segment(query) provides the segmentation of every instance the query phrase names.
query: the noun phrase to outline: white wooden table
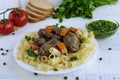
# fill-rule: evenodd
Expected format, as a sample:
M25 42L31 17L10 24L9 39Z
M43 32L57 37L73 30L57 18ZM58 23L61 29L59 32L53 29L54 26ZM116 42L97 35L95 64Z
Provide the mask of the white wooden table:
M15 31L15 35L12 35L12 32L11 34L6 36L0 35L0 48L2 48L5 50L1 51L0 52L0 80L64 80L64 76L68 76L68 80L75 80L76 76L80 77L79 78L79 80L120 80L120 29L112 36L106 39L97 39L99 47L99 50L96 57L93 62L81 69L70 73L59 75L45 75L37 74L39 75L34 75L34 73L27 71L20 67L15 61L13 57L13 50L17 42L27 33L33 31L35 31L47 24L54 24L58 23L58 20L55 20L50 17L43 21L36 23L28 23L18 31ZM120 0L119 0L117 4L115 5L108 5L97 8L93 13L94 17L93 19L112 19L118 21L120 25ZM27 5L28 0L0 0L0 12L6 10L7 8L14 7L18 7L25 8L26 3ZM68 25L66 26L73 25L71 26L81 27L81 26L85 28L85 24L89 21L89 19L77 18L71 18L73 19L66 20L65 19L63 23L60 24ZM10 51L6 53L9 54L5 56L1 55L4 51L5 53L7 49L8 50ZM100 62L99 58L102 57L102 59ZM4 62L6 62L6 65L3 65ZM113 50L108 50L110 48ZM3 17L1 16L0 16L1 19Z

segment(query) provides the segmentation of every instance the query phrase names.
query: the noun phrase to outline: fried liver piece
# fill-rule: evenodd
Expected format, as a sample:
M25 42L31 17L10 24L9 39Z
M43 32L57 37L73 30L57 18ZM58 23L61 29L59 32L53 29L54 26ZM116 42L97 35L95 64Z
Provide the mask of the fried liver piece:
M80 43L79 39L78 38L75 33L69 32L63 39L63 41L67 47L70 53L71 52L75 52L79 49Z

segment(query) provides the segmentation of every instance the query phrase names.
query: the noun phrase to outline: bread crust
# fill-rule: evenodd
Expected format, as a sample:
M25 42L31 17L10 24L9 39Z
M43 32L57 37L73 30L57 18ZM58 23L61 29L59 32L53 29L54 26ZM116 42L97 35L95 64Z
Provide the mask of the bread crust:
M37 14L41 14L47 16L51 16L52 15L52 11L47 12L49 11L43 11L35 8L29 5L29 2L26 7L28 9L33 12Z
M29 16L28 18L29 22L35 23L40 21L40 19L32 18L34 17Z
M35 13L26 8L26 11L29 13L27 14L38 19L45 19L47 16L46 15L38 14Z
M32 0L30 0L29 4L35 8L38 9L45 11L53 11L54 10L54 6L53 5L49 3L51 5L51 9L49 6L49 9L47 9L40 7L35 4L34 3ZM47 2L47 1L46 0L46 2ZM47 6L47 5L46 4L46 6Z
M53 11L54 11L54 6L46 0L29 0L29 1L26 7L26 11L28 14L29 23L30 22L35 23L45 19L50 16L51 16Z

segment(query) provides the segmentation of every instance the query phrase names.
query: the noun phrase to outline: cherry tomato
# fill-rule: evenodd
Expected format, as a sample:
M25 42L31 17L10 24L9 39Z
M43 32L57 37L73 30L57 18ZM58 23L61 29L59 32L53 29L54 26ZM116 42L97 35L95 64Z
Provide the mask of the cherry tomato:
M19 9L18 8L13 10L12 10L9 15L9 19L13 21L14 25L20 27L24 26L28 21L28 16L27 12L23 11L25 10Z
M39 46L35 45L37 44L31 43L31 48L34 50L38 50L39 48Z
M13 33L14 28L14 24L11 20L7 19L3 19L5 20L1 20L0 23L0 33L6 35L11 33L12 31Z

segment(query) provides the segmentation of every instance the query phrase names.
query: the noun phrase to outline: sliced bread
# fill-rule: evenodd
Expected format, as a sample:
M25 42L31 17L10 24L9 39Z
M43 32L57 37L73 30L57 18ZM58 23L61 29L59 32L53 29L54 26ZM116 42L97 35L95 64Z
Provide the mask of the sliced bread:
M31 17L30 15L28 16L29 22L36 23L34 22L39 22L41 20L33 17Z
M26 11L29 13L27 14L35 18L43 20L44 19L48 16L47 15L37 14L27 8L26 7Z
M29 3L30 5L38 9L45 11L53 11L54 10L54 6L46 0L30 0Z
M37 9L32 6L28 3L26 7L26 8L35 13L40 14L47 16L51 16L52 15L52 11L43 11L39 9Z

